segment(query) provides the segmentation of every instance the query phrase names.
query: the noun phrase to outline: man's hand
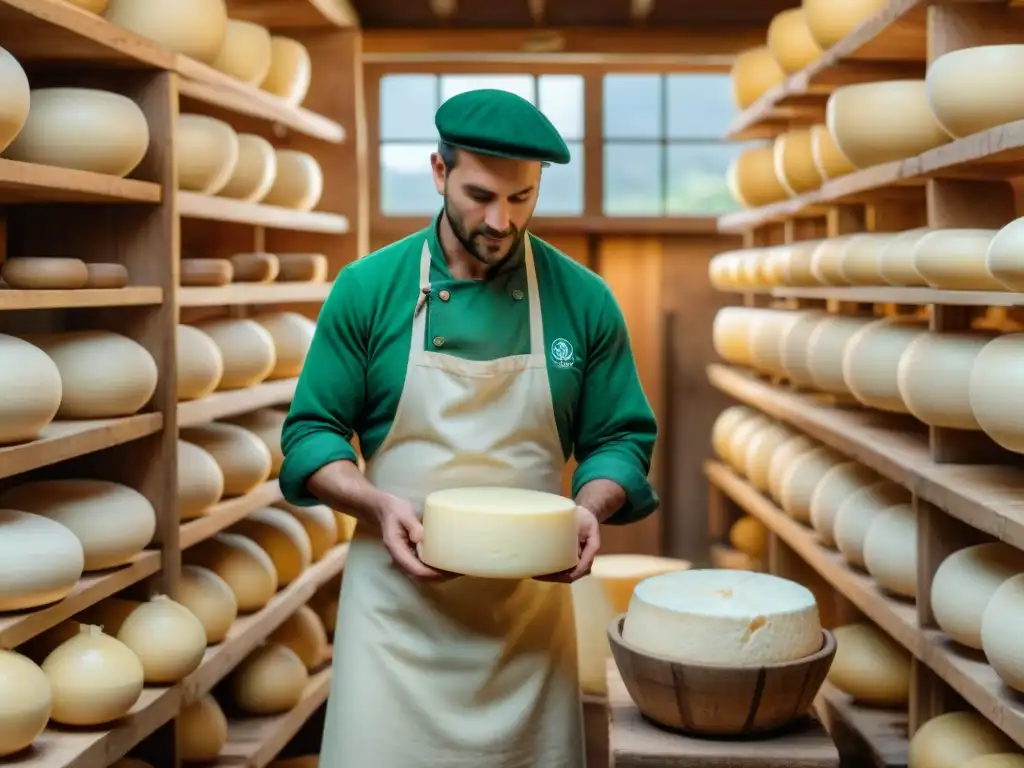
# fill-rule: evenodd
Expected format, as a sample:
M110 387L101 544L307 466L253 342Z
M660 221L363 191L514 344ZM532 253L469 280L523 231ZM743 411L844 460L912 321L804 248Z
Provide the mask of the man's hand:
M579 545L579 561L575 568L553 574L535 577L539 581L570 583L576 581L589 573L594 559L600 548L600 522L593 512L582 506L577 506L577 529Z
M422 562L417 553L417 546L423 537L423 527L412 505L407 501L389 495L378 513L383 544L390 555L394 564L407 575L417 580L435 582L448 580L458 575L435 569Z

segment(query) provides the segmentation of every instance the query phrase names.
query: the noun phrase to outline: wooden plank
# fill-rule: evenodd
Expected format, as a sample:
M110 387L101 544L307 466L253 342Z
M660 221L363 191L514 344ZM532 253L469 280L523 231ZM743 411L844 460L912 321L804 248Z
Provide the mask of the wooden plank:
M202 517L181 523L179 539L181 550L192 546L235 524L255 510L275 504L284 499L277 479L266 482L253 491L245 495L224 500L210 507Z
M177 293L179 307L209 307L243 305L257 305L295 303L321 303L326 300L333 286L333 282L316 283L312 282L277 282L273 283L234 283L219 287L182 287Z
M161 304L163 300L163 289L155 286L128 286L118 289L37 290L0 289L0 311L79 308L96 307L119 307L153 305Z
M179 427L195 426L215 420L247 413L261 408L290 402L294 394L298 379L294 378L267 382L236 390L218 391L198 400L179 402L177 406Z
M304 212L276 206L263 205L189 192L178 192L178 207L180 216L186 218L201 219L249 225L273 229L313 232L328 234L346 234L349 230L349 223L346 217L338 214L316 211Z
M826 680L814 704L817 717L825 726L840 752L844 763L861 768L908 768L908 715L906 711L860 706Z
M24 162L0 158L0 204L75 202L74 203L157 203L161 200L161 188L157 183L117 177L103 174Z

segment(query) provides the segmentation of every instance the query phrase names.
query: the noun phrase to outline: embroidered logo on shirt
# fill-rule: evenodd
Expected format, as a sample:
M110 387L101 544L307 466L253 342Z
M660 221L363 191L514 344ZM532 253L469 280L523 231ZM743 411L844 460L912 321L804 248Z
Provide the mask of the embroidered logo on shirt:
M569 368L573 366L574 362L574 350L571 344L566 340L562 338L558 338L552 342L550 352L552 361L555 366L559 368Z

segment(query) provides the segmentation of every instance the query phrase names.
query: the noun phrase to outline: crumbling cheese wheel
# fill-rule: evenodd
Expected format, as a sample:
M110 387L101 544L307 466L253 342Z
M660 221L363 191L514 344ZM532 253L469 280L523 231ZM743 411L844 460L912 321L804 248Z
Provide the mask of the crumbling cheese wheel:
M277 575L271 557L252 540L234 533L219 533L186 551L186 562L210 569L228 584L235 596L238 613L245 614L262 609L276 594L278 587Z
M810 372L808 356L810 341L818 326L834 316L822 311L807 311L799 318L780 339L782 364L788 378L792 383L802 387L811 388L815 386Z
M31 90L31 109L21 131L3 153L6 159L125 177L137 167L145 155L150 141L149 127L144 114L137 104L123 95L102 90L83 88L43 88Z
M19 61L6 50L0 46L0 152L2 152L21 130L27 119L30 108L30 88L27 76Z
M769 464L768 479L768 487L771 497L779 501L781 500L781 483L786 471L798 457L820 446L818 442L802 434L798 434L778 447Z
M324 660L328 645L328 639L324 627L316 613L304 604L269 635L268 642L279 644L289 648L297 655L308 670L312 671Z
M846 461L845 457L826 446L821 446L805 453L794 459L783 472L779 485L779 500L784 511L791 517L801 523L810 524L810 504L815 490L822 477L832 468Z
M932 230L926 227L921 227L895 234L884 244L879 253L879 274L886 283L896 286L926 286L927 282L917 270L915 264L915 252L918 242Z
M983 613L981 627L981 646L987 661L999 677L1011 688L1019 692L1024 691L1024 644L1020 643L1019 617L1024 614L1024 574L1017 574L1005 580L993 593Z
M773 149L773 159L777 176L792 197L820 188L823 178L814 160L811 131L807 129L796 129L783 134L776 139Z
M180 114L177 121L175 135L179 189L211 195L217 194L230 180L239 156L239 143L237 134L228 123L205 115L193 114Z
M1009 223L998 232L991 243L985 257L986 268L1001 284L1004 288L1013 291L1024 291L1024 260L1021 255L1024 244L1024 216Z
M649 578L662 574L690 569L691 565L689 561L673 558L634 554L610 554L596 556L590 574L601 583L611 602L612 609L617 613L626 613L636 585Z
M602 697L607 694L607 665L611 652L607 634L609 626L616 614L606 590L593 574L587 574L571 584L577 640L577 662L581 692Z
M716 455L725 460L732 433L736 427L746 419L753 417L759 413L746 405L734 405L723 410L716 419L712 428L712 447Z
M810 128L812 154L815 166L824 180L833 180L853 172L856 170L855 166L842 154L828 130L826 124L814 125Z
M317 563L338 541L338 530L335 514L330 508L324 505L301 507L285 502L279 502L276 506L292 515L304 528L310 540L312 561Z
M282 99L291 106L300 106L305 99L311 85L312 71L311 59L307 48L295 39L279 36L273 36L271 40L271 62L267 73L260 86L264 90Z
M1016 750L1015 743L990 722L976 712L960 711L937 716L921 725L910 740L907 760L909 768L963 768L967 761L983 755L1012 752Z
M807 350L807 367L814 386L822 392L840 395L849 393L843 374L843 360L848 345L858 332L870 323L873 318L866 316L835 316L817 324L808 341Z
M911 681L911 657L908 651L871 623L856 623L833 628L837 646L836 654L828 673L827 681L858 702L875 706L896 707L906 704L909 700Z
M810 503L810 521L817 534L820 541L827 546L835 547L834 529L835 519L839 509L844 501L858 491L881 481L882 477L869 468L851 460L834 466L825 473L816 487Z
M234 700L240 710L253 715L270 715L282 713L292 709L299 703L309 678L308 672L301 659L291 649L280 644L270 643L257 648L235 669L230 678L229 685Z
M158 371L152 355L140 344L123 335L106 331L71 331L62 333L25 335L25 339L41 348L56 364L61 376L61 401L57 414L61 419L101 419L134 415L146 405L156 390ZM95 364L102 359L103 365Z
M804 658L821 649L822 637L818 608L813 594L800 584L768 574L734 570L698 569L664 574L648 579L636 586L622 629L623 640L643 653L663 658L708 665L739 666L779 663Z
M743 152L730 165L727 178L730 190L736 202L745 207L760 207L784 200L788 197L788 192L775 172L774 153L772 145L754 147Z
M753 486L764 493L769 490L769 473L772 459L778 449L789 440L798 435L796 431L784 424L772 424L754 433L747 443L746 452L742 466L742 472Z
M296 579L312 562L310 540L303 527L295 518L284 511L273 507L264 507L251 512L247 517L234 525L230 530L251 539L267 553L273 563L277 574L279 587L286 586Z
M75 534L65 526L46 517L22 511L0 508L0 612L18 611L37 607L62 600L76 586L84 568L84 555L81 542Z
M894 594L910 598L917 598L917 515L910 503L891 507L873 519L869 526L863 547L863 557L865 568L880 587Z
M260 383L273 371L276 361L276 355L273 338L260 324L250 319L232 318L220 318L199 323L195 326L208 335L220 349L224 365L224 371L218 389L223 390L241 389Z
M767 46L762 46L741 51L734 58L730 74L733 97L734 102L738 109L743 110L751 106L770 89L782 84L786 77L785 73Z
M185 763L209 763L218 759L227 741L228 731L227 720L221 707L212 695L205 694L196 701L183 707L178 716L178 750L181 761Z
M125 485L104 480L86 479L59 479L29 482L14 487L0 494L0 505L44 516L68 528L81 542L84 553L84 570L89 571L103 570L126 564L152 541L156 528L156 512L149 500L141 493Z
M0 758L12 755L30 746L43 731L50 717L51 705L51 691L49 681L41 669L32 661L19 653L7 650L0 650Z
M217 193L221 196L254 203L260 202L269 191L275 180L277 171L277 156L272 144L259 135L242 133L238 135L238 159L227 182Z
M84 288L89 278L88 268L83 260L72 258L44 257L19 257L7 259L0 270L0 275L9 288L29 290L72 290Z
M0 369L0 445L7 445L36 439L43 428L49 425L59 410L62 393L62 383L59 368L46 353L34 345L12 336L0 334L0 357L4 362Z
M876 409L897 413L907 413L908 409L899 391L898 376L900 361L911 344L928 330L927 323L915 318L891 317L870 322L859 330L846 344L842 365L843 379L850 392L863 404Z
M104 16L113 23L155 41L172 50L211 65L221 48L226 33L228 17L225 0L177 0L170 4L163 0L111 0Z
M933 576L930 596L932 611L938 626L954 641L969 648L981 650L983 646L981 633L984 614L993 595L1007 579L1024 572L1024 552L1002 542L993 542L962 548L943 560Z
M926 97L925 80L893 80L862 83L840 87L833 91L826 105L826 119L828 130L842 153L859 169L912 157L949 142L951 138L940 126L929 109Z
M802 6L805 12L809 28L819 46L826 50L836 44L854 29L879 11L885 4L885 0L803 0Z
M238 605L230 586L217 574L206 568L194 565L183 565L176 595L178 602L192 613L200 622L203 627L207 645L214 645L223 641L237 616Z
M824 53L812 35L802 8L796 7L780 12L772 19L767 32L767 44L773 56L785 72L794 73L804 68L819 58Z
M259 85L266 77L271 65L271 38L268 28L248 21L228 18L224 38L218 53L212 63L214 68L243 82L253 85Z
M969 378L969 399L972 412L981 429L994 441L1005 448L1018 453L1024 453L1024 416L1013 405L1014 393L1021 392L1024 385L1024 369L1021 365L1022 355L1024 351L1024 333L1015 333L1002 336L991 341L981 349L976 358Z
M272 463L270 479L278 477L284 458L281 443L282 427L287 416L287 412L271 408L263 408L232 418L228 421L253 433L265 444L271 455Z
M422 522L423 535L419 553L422 561L433 568L454 573L489 578L519 579L556 573L576 567L578 559L577 507L573 500L554 494L519 488L487 487L462 487L433 492L424 499Z
M224 488L223 495L227 497L244 495L254 490L269 478L272 465L272 457L266 445L255 435L247 430L232 424L212 422L201 426L188 427L178 430L182 440L198 445L213 456L224 476Z
M224 474L215 458L211 453L199 446L179 439L177 443L178 506L180 520L185 521L202 516L208 508L220 501L224 492Z
M767 543L768 531L764 524L758 519L750 515L744 515L730 527L728 537L732 546L737 550L756 560L760 559L764 556Z
M884 480L853 493L841 504L836 512L833 530L837 548L848 563L864 569L864 548L866 537L871 526L881 514L898 505L911 503L910 493L904 488L888 480Z
M96 626L83 626L79 633L60 645L47 656L41 666L50 683L52 694L52 708L50 717L53 722L69 726L97 726L109 723L126 715L136 703L142 693L144 677L142 664L138 658L124 643L104 633Z
M910 343L900 360L897 379L900 394L910 413L926 424L937 427L970 430L981 429L971 409L970 388L971 371L982 349L995 335L991 333L939 333L929 332L922 335Z
M937 120L950 135L960 138L998 126L1024 119L1024 99L1017 97L1010 84L1013 72L1019 71L1024 61L1024 44L999 44L967 47L942 54L929 64L926 76L928 103Z
M221 379L224 369L224 362L219 348L207 334L193 326L178 323L176 331L177 396L179 401L195 400L206 396L215 390Z
M294 150L276 150L277 170L275 179L269 191L262 200L263 204L274 205L301 211L309 211L315 208L322 196L324 183L323 172L317 160L310 154Z
M913 254L915 269L931 287L938 289L957 290L1002 291L1002 284L990 274L986 265L986 253L998 230L992 229L936 229L927 233L918 239Z
M266 379L273 380L298 377L301 371L316 330L316 322L296 312L264 312L253 318L273 337L276 359L275 366Z

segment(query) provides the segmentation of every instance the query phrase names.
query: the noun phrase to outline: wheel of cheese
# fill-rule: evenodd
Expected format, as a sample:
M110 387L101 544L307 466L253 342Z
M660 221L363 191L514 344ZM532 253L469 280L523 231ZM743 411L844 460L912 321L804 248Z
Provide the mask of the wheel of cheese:
M820 124L810 127L812 155L816 167L824 181L833 180L853 172L857 169L842 153L824 124Z
M753 435L747 443L745 455L742 464L742 472L751 484L760 491L765 492L769 490L769 471L772 458L777 450L789 440L798 435L796 431L783 424L772 424Z
M186 551L185 557L188 564L198 565L212 571L228 584L234 594L239 614L248 614L262 609L277 594L278 580L273 561L263 549L249 538L233 533L219 533Z
M304 570L309 567L312 561L311 543L302 525L295 518L284 511L273 507L265 507L253 511L244 519L235 524L230 531L251 539L267 553L274 565L278 578L279 587L286 586L299 577Z
M150 138L149 128L144 114L137 104L123 95L101 90L82 88L44 88L31 90L31 109L21 131L3 153L6 159L125 177L139 165L148 149Z
M834 466L825 473L816 487L810 503L810 522L822 543L833 548L836 544L834 531L835 520L841 506L850 496L863 489L881 482L882 478L873 470L857 462L849 461Z
M261 325L253 320L241 318L220 318L197 323L196 327L210 337L219 348L224 362L224 371L217 390L230 390L246 388L261 383L273 371L276 363L276 353L273 338Z
M327 257L323 254L315 253L277 253L280 266L280 272L277 278L277 282L312 282L319 283L326 282L328 274L329 264Z
M84 287L95 289L118 289L126 287L129 282L129 274L127 269L124 265L116 263L91 263L86 265L87 279Z
M879 274L886 283L896 286L926 286L927 282L917 270L915 264L915 252L918 241L932 230L926 227L921 227L898 233L889 238L879 251Z
M311 547L311 558L313 562L319 561L338 541L338 529L334 512L328 507L324 505L319 505L304 507L293 505L287 502L279 502L276 506L295 517L305 530L310 541Z
M770 286L778 286L785 285L788 281L787 251L779 248L767 248L760 265L761 281Z
M993 542L963 548L946 557L933 575L930 596L932 611L938 626L954 641L974 650L983 650L981 633L984 614L993 595L1007 579L1024 572L1024 552L1002 542Z
M84 570L84 554L80 540L69 528L46 517L22 511L0 508L0 612L20 611L57 602L66 597L77 584Z
M869 527L863 544L863 557L865 568L880 587L896 595L909 598L917 598L917 516L911 504L902 504L890 508L874 518Z
M270 334L274 342L276 359L275 366L266 379L275 380L298 377L302 369L316 330L316 322L296 312L264 312L255 316L255 320Z
M931 426L970 430L981 429L971 409L970 390L971 371L982 349L994 337L992 333L937 333L929 332L912 341L901 358L898 370L898 385L900 394L910 413L919 420Z
M990 245L985 258L986 268L994 278L998 280L1004 289L1012 291L1024 291L1024 259L1020 255L1024 246L1024 216L1014 220L999 230Z
M300 106L304 101L311 85L312 73L311 59L307 48L295 39L274 35L271 39L271 62L267 73L260 86L264 90L280 98L293 107Z
M280 266L276 255L267 253L239 253L231 256L230 260L232 267L234 282L245 282L268 283L273 282L279 274Z
M312 671L324 660L328 644L327 634L317 614L304 604L268 636L268 642L282 645L290 649L297 655L308 670Z
M180 520L185 521L201 517L213 505L220 501L224 493L224 474L214 456L202 447L183 440L177 440L178 506Z
M746 455L751 439L762 430L771 426L775 422L762 414L756 414L735 427L731 434L726 452L726 461L734 469L740 472L744 471Z
M138 658L124 643L104 633L96 626L83 626L81 632L60 645L47 656L41 666L49 681L52 693L51 721L66 726L99 726L115 721L126 715L138 700L143 688L144 677L142 664Z
M818 326L834 317L826 312L812 310L802 314L782 336L780 340L782 365L789 380L798 387L814 388L814 381L811 376L808 357L811 339Z
M911 654L874 625L869 623L854 623L832 629L837 645L836 654L829 670L827 678L830 683L859 703L875 706L896 708L907 704L910 695L911 677Z
M875 286L885 284L880 272L880 254L882 249L894 235L890 233L864 233L852 237L841 253L838 268L846 284Z
M233 672L229 680L229 686L233 699L240 710L252 715L270 715L282 713L293 709L299 702L309 678L307 669L295 652L281 644L269 643L256 648Z
M269 191L276 177L277 169L277 156L272 144L262 137L252 134L243 133L238 135L238 159L227 182L217 193L221 196L253 203L259 203Z
M195 114L179 114L176 126L175 135L179 189L211 195L217 194L230 180L239 156L239 144L238 135L228 123L205 115Z
M229 259L182 258L180 262L179 283L183 286L223 286L231 282L233 278L233 267Z
M1007 578L993 593L983 613L981 628L981 647L988 662L1003 682L1015 691L1024 691L1024 646L1020 641L1018 625L1024 603L1024 573Z
M813 261L815 252L822 241L816 240L809 240L776 248L774 252L779 265L778 270L783 284L787 286L815 286L820 283L813 271Z
M647 579L636 586L622 629L623 640L645 654L677 661L719 666L742 666L781 663L804 658L821 649L822 637L818 608L813 594L800 584L768 574L724 569L695 569L664 574Z
M755 323L755 319L760 319L770 313L764 310L733 306L728 306L720 309L715 316L712 329L712 342L715 352L729 363L745 366L750 365L751 359L749 332Z
M842 365L843 378L847 388L859 402L871 408L896 413L909 413L907 406L900 393L898 379L900 360L913 342L928 331L928 324L917 319L893 317L870 322L859 330L846 345Z
M183 706L178 716L178 751L181 761L185 763L212 763L218 759L227 741L228 733L228 723L223 711L214 697L209 694L205 694L194 702Z
M27 120L30 108L30 85L26 74L18 60L2 47L0 47L0 152L2 152L19 133Z
M63 419L102 419L134 415L148 403L156 390L158 371L153 355L137 342L123 335L106 331L71 331L62 333L26 335L26 339L44 351L57 366L61 379L61 401L56 415ZM102 360L105 364L97 365L96 360Z
M593 574L587 574L571 584L577 641L577 664L581 691L586 694L604 697L607 693L607 666L611 653L606 629L617 614L604 587Z
M1009 84L1012 71L1019 71L1024 62L1024 45L1015 44L973 46L942 54L929 64L926 76L928 103L937 120L950 135L960 138L998 126L1024 119L1024 98L1018 97Z
M324 183L323 172L317 160L310 154L294 150L279 150L275 151L277 156L277 171L274 182L262 202L268 205L273 205L300 211L309 211L314 209L322 197Z
M0 757L7 757L27 748L42 734L49 719L52 701L49 681L41 669L29 658L10 650L0 650Z
M224 38L218 53L212 63L214 68L243 82L253 85L259 85L266 77L270 69L271 61L271 38L269 30L265 27L248 21L228 18Z
M782 84L786 76L784 71L778 63L767 46L761 46L742 51L734 57L730 74L733 100L739 110L744 110L751 106L769 90Z
M861 169L914 156L949 142L951 138L936 121L928 106L924 79L918 80L893 80L863 83L838 87L830 96L826 106L826 121L828 129L840 150L856 168Z
M737 550L756 560L763 558L767 546L768 530L760 520L750 515L744 515L730 527L728 536L730 544Z
M82 260L71 258L43 257L19 257L6 260L0 272L0 276L10 288L32 290L70 290L84 288L89 278L87 266Z
M596 556L590 573L603 587L616 614L620 614L626 612L636 586L645 580L661 574L690 569L692 563L682 559L636 554L609 554Z
M317 614L329 636L333 636L338 612L338 606L339 590L331 584L319 589L308 604ZM607 624L604 625L606 632Z
M1024 352L1024 333L1014 333L1002 336L991 341L978 353L971 371L969 382L969 395L971 410L979 426L993 441L1011 451L1024 454L1024 418L1013 404L1014 393L1022 391L1019 387L1024 386L1024 368L1021 363Z
M278 477L284 458L281 443L282 427L287 416L286 412L270 408L263 408L233 418L226 421L245 429L257 436L266 446L270 452L272 460L270 479Z
M0 445L7 445L34 440L45 427L51 423L59 410L62 394L61 374L56 364L45 352L32 344L12 336L0 334L0 358L5 362L0 367Z
M786 73L796 73L816 60L824 53L812 35L804 11L800 6L780 12L772 19L767 32L767 44L774 58Z
M910 493L904 488L886 479L853 493L842 502L836 512L833 528L833 532L837 548L845 560L851 565L865 569L864 548L869 529L879 516L894 507L911 502Z
M729 290L735 287L736 283L733 277L732 268L739 258L735 252L726 252L717 254L710 259L708 275L712 286L717 290L724 291Z
M768 487L771 497L777 501L781 501L781 483L787 469L798 457L820 446L818 442L802 434L798 434L778 447L769 464L768 479Z
M216 645L224 640L238 614L238 606L235 596L227 582L211 570L200 566L186 564L182 566L176 597L178 602L192 613L200 622L203 627L206 645Z
M249 493L268 480L272 466L272 457L268 448L257 436L245 429L232 424L213 422L204 425L179 429L181 439L199 446L213 456L224 476L224 497L240 496Z
M177 396L178 402L198 399L210 394L217 388L224 371L224 362L219 348L207 334L193 326L178 323L176 331Z
M922 724L910 740L907 760L909 766L925 768L963 768L967 761L983 756L1016 751L1015 743L990 722L976 712L958 711L937 716Z
M913 252L914 268L932 288L952 290L1002 290L1002 284L990 274L986 265L986 253L998 230L992 229L938 229L930 231L919 238Z
M800 312L779 312L766 316L764 321L752 326L749 333L750 363L755 370L767 375L781 377L785 375L781 357L781 339L800 318Z
M808 25L814 38L820 47L826 50L836 44L855 28L879 11L885 4L885 0L803 0L802 6L805 12Z
M745 420L759 414L754 409L743 405L735 405L727 408L720 413L712 426L712 447L716 455L725 460L732 433L738 425Z
M843 362L847 347L857 333L871 322L872 318L865 316L835 316L817 324L808 341L807 352L807 365L811 380L816 389L829 394L850 394L843 375Z
M228 18L225 0L176 0L172 5L163 0L110 0L105 16L110 22L153 40L174 51L211 65L218 55L226 35Z
M727 180L734 199L742 206L750 208L764 206L787 199L788 194L775 172L774 150L772 145L754 147L745 151L736 158L729 167Z
M485 487L446 488L429 494L423 502L423 537L418 549L421 560L433 568L454 573L487 578L520 579L556 573L573 568L578 562L577 508L573 500L554 494L519 488Z
M839 286L849 285L849 281L845 277L842 270L842 263L845 257L846 250L859 235L844 235L826 239L820 242L812 255L811 264L811 272L817 282L822 285Z
M148 499L141 493L123 484L98 479L58 479L28 482L13 487L0 494L0 506L17 509L46 517L68 528L80 540L84 554L84 571L104 570L126 564L152 541L156 528L156 511Z
M782 474L779 485L780 502L783 509L789 516L801 523L810 524L810 503L817 486L824 474L834 467L846 462L845 457L826 446L821 446L805 453L793 460Z

